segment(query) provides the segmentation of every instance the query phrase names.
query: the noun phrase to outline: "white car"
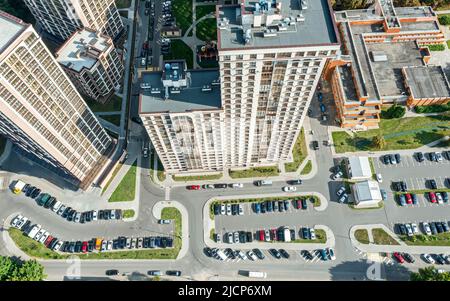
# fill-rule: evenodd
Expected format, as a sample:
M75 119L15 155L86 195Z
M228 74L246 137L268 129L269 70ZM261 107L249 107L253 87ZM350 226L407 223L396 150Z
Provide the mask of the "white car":
M253 250L252 252L251 250L247 252L248 257L252 260L255 261L257 261L258 258L257 257L253 252Z
M169 219L162 219L157 222L160 224L170 224L171 222L171 220Z
M52 210L52 211L56 213L62 205L63 204L59 201L58 201L53 205Z
M102 243L101 247L101 251L106 251L107 249L107 240L103 240Z
M110 213L111 211L110 215L110 219L116 219L115 210L111 210Z
M34 225L32 229L28 232L28 236L33 239L34 239L34 238L37 234L41 228L41 225L37 224L35 225Z
M98 218L98 214L97 210L93 210L92 215L92 221L97 221Z
M241 251L240 250L238 254L241 259L245 260L249 259L248 258L244 252Z
M146 66L146 59L144 56L141 60L141 64L142 66Z
M167 38L162 38L161 41L161 43L170 43L171 40Z
M232 215L231 204L227 204L226 207L226 215Z
M65 205L61 205L57 212L57 215L62 215L66 208L66 206Z
M74 222L79 223L80 223L81 215L81 213L79 212L77 213L76 214L74 220Z
M283 186L283 191L286 192L294 192L298 189L294 186L285 186L284 188Z
M40 229L38 233L34 236L34 240L37 241L39 241L42 236L47 231L44 229Z
M20 229L21 229L28 220L28 218L26 217L22 217L24 218L21 218L17 224L17 228Z
M114 241L110 240L107 242L107 246L106 249L108 250L112 250L113 242Z
M61 247L63 245L63 241L58 241L54 247L53 246L53 251L58 251Z
M226 213L226 206L223 204L221 204L220 207L220 213L221 215L225 215Z
M243 183L234 183L230 186L232 186L232 188L243 188L244 187Z
M227 236L228 243L232 244L233 242L233 233L231 232L229 232L228 231Z
M380 183L382 183L383 179L382 181L382 177L380 173L377 173L376 176L377 181Z
M412 228L410 224L406 223L405 225L407 232L407 236L413 236L413 232Z
M423 222L422 225L422 227L426 234L427 235L429 236L433 234L432 233L429 225L427 222Z
M244 215L244 211L243 206L242 204L238 204L238 211L239 215Z
M339 172L333 175L332 178L334 180L341 178L343 175L343 174L340 170Z
M270 235L270 231L269 230L265 230L265 241L271 241Z
M50 233L46 231L41 237L39 240L39 242L43 244L47 239L50 234Z
M315 231L314 228L310 228L310 236L312 240L316 239Z
M419 230L417 224L413 223L411 223L411 227L414 234L419 234Z
M11 226L15 228L18 228L18 226L17 226L20 221L23 217L22 215L19 215L15 217L11 222Z
M437 192L435 193L438 204L442 204L444 203L443 198L441 193Z
M435 262L435 261L431 256L431 255L426 253L422 255L424 256L423 257L427 263L434 264Z
M234 235L234 243L239 243L239 232L235 231L233 235Z
M340 198L339 201L339 203L343 203L347 200L348 196L345 192Z
M221 239L221 235L217 233L215 235L215 239L216 243L221 243L222 242Z
M343 186L341 186L337 192L336 191L337 196L341 196L346 190L347 189Z
M439 162L443 161L443 158L441 153L439 152L435 152L435 154L437 162Z

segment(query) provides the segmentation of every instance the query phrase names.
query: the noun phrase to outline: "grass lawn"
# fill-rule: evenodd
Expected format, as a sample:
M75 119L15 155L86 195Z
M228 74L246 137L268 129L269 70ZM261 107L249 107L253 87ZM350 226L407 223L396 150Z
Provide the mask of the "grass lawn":
M120 126L120 120L121 116L119 115L104 115L102 116L98 116L101 118L117 126Z
M171 41L171 49L169 54L164 55L164 60L169 60L182 59L186 60L188 70L193 68L193 52L191 48L181 40L175 40L177 39Z
M196 34L198 39L205 41L213 41L217 40L217 22L215 18L208 18L203 20L196 25Z
M239 178L260 177L277 176L279 175L279 171L277 166L271 166L267 167L256 167L248 169L242 170L231 170L229 173L230 177L234 179Z
M287 163L285 164L285 168L286 172L293 172L297 171L297 170L307 156L307 148L306 144L305 139L304 129L302 128L300 133L294 145L292 153L294 161L291 163Z
M408 245L430 246L450 246L450 234L449 232L446 232L442 233L437 233L439 234L429 236L421 234L409 237L405 235L401 235L400 238Z
M96 100L86 98L86 102L93 112L104 112L121 111L122 99L122 98L116 95L113 95L109 101L107 103L103 104L100 103L95 101Z
M382 150L414 149L442 138L443 137L450 134L450 113L447 112L440 115L421 117L411 117L396 119L382 119L380 123L380 128L356 133L353 138L345 132L341 131L332 133L334 143L337 153L347 152L368 151L379 151L372 146L372 138L379 134L384 136L386 144Z
M320 229L315 229L316 239L312 240L313 239L307 239L299 238L292 241L289 243L326 243L327 239L326 233L324 230ZM278 243L281 241L276 241ZM276 242L275 241L271 241L274 242Z
M126 8L130 7L131 3L131 0L115 0L116 5L118 9Z
M175 18L177 24L182 30L182 34L184 35L188 28L192 25L193 20L192 5L192 1L194 0L173 0L172 3L172 12ZM172 46L173 48L173 43Z
M102 195L104 193L112 181L115 177L122 166L124 164L120 163L119 163L116 167L111 177L104 187L102 191Z
M310 173L312 169L312 164L311 160L308 160L308 161L304 167L300 174L302 175L306 175Z
M124 210L123 214L123 218L131 218L135 216L135 211L132 209L128 209Z
M215 174L211 175L207 175L191 176L174 176L172 177L174 181L181 181L179 182L188 181L193 181L210 180L214 180L222 178L222 174Z
M206 5L202 6L197 6L196 9L196 20L198 20L204 16L205 16L211 13L214 13L216 9L216 6L214 5Z
M213 227L210 231L210 239L213 241L215 241L215 230Z
M446 41L447 47L449 50L450 48L450 40L448 40Z
M374 228L376 229L372 229L372 233L374 241L375 244L382 245L399 245L399 243L395 240L387 233L384 230L380 228Z
M5 137L1 136L0 137L0 157L3 153L6 145L7 139Z
M111 196L108 201L111 202L120 202L133 201L135 197L136 177L137 165L137 161L135 161L121 181Z
M43 244L39 243L25 235L19 229L11 228L8 231L11 238L20 249L28 255L32 257L50 259L63 259L68 257L68 255L62 255L47 248Z
M369 242L368 231L365 229L357 229L354 234L357 241L363 244L369 244Z

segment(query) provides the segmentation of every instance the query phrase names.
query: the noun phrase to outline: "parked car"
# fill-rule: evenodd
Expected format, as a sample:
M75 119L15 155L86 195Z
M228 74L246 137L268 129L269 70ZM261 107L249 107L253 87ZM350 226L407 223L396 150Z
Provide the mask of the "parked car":
M338 195L336 196L341 196L346 190L347 189L343 186L341 186L336 193Z
M286 250L282 249L279 249L279 252L283 258L287 259L291 256L289 254Z
M394 252L393 255L396 260L400 263L404 263L405 260L404 259L402 255L398 252Z
M302 180L301 179L297 179L295 180L291 180L286 182L290 185L300 185L302 184Z
M409 263L414 263L415 261L415 259L410 254L406 253L401 253L401 255L404 259L406 261Z
M401 206L406 206L406 199L404 194L399 194L398 197L399 202Z
M316 238L315 232L314 228L310 228L309 231L309 236L311 240L317 239Z
M181 271L175 270L168 270L167 272L166 270L166 275L173 276L181 276Z
M286 186L281 189L285 192L294 192L298 189L294 186Z
M333 173L332 179L335 180L336 180L342 177L343 176L343 172L341 171L340 171L336 173L334 175Z
M437 189L437 185L435 180L433 179L429 179L428 182L428 187L434 190Z
M430 235L432 234L430 226L427 222L422 222L422 228L426 235Z
M422 152L416 152L415 155L417 161L419 162L423 162L425 160L424 156Z
M251 251L253 251L257 257L261 260L265 259L265 256L264 255L259 249L255 248Z
M281 255L279 251L275 249L271 248L273 249L269 249L269 253L274 257L277 259L281 259Z
M256 261L258 258L253 251L249 250L247 253L247 255L251 260Z
M336 260L336 255L335 257L334 249L332 248L328 248L327 250L328 256L330 260Z
M436 194L433 192L429 192L428 194L430 202L435 203L437 203Z
M422 255L424 260L426 260L424 261L430 264L434 264L435 262L435 261L430 254L425 253L425 254Z

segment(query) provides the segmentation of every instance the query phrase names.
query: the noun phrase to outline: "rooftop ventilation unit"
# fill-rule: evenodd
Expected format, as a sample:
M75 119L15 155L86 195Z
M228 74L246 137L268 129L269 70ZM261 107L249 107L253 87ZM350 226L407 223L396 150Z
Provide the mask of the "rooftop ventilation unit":
M308 7L308 5L307 0L298 0L300 1L300 5L302 10L306 10Z
M161 92L162 91L158 88L152 88L151 90L151 94L160 94Z
M299 22L304 22L305 20L305 18L302 13L298 14L296 17L296 21Z
M204 85L201 90L203 92L207 92L212 91L212 87L209 85Z
M213 86L221 85L220 84L220 79L215 79L217 80L213 80L211 84Z
M247 29L245 32L245 44L249 44L251 42L252 36L251 29Z
M277 31L274 29L266 29L263 33L263 37L276 37L277 35Z
M170 91L171 93L176 94L180 94L181 93L181 89L177 88L171 88Z
M225 17L223 18L218 22L218 26L220 29L224 29L228 28L229 22L229 20Z

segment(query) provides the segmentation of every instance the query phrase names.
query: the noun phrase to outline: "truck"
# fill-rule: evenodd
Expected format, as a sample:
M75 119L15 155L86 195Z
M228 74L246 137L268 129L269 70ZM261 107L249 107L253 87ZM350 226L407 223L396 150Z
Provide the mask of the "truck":
M14 195L15 194L19 194L21 193L23 188L25 187L26 183L22 182L24 181L18 180L17 180L14 185L12 190L13 190Z
M267 273L263 272L252 271L248 271L248 277L253 278L265 278L267 277Z

